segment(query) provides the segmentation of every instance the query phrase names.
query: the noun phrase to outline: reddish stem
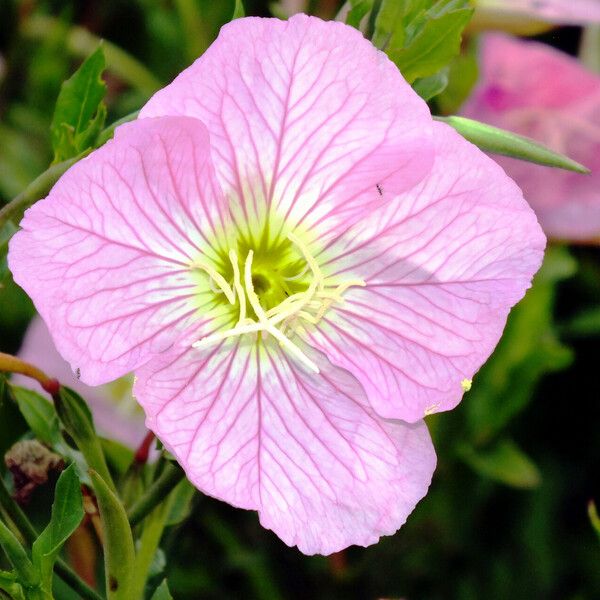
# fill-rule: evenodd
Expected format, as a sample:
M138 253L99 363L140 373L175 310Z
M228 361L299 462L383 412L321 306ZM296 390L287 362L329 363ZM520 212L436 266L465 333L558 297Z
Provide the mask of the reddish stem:
M146 435L144 439L138 448L135 454L134 460L136 464L144 464L148 461L150 449L152 444L155 437L153 432L149 431Z

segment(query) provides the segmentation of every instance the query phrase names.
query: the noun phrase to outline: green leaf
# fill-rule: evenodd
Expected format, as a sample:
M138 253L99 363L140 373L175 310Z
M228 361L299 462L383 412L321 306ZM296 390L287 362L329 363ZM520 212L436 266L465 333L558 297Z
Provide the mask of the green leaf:
M384 50L409 82L435 74L449 63L453 57L459 53L462 33L472 16L473 11L468 0L439 0L435 2L428 0L409 0L405 2L394 0L384 0L376 19L372 43Z
M471 442L476 445L487 444L502 431L507 424L526 407L531 400L534 388L544 375L567 367L572 359L572 351L560 342L554 331L553 315L557 283L574 273L575 264L565 248L551 248L547 252L542 268L535 278L532 287L521 302L511 311L504 333L493 355L474 378L472 388L465 397L464 406Z
M124 507L114 492L96 471L90 469L90 474L98 503L102 525L104 541L104 558L107 596L108 600L133 600L130 591L133 580L135 560L135 552L133 538L131 530Z
M50 522L32 546L32 555L34 566L40 571L42 578L42 586L47 590L51 590L54 564L62 547L66 541L78 527L84 516L84 512L82 500L81 485L74 465L71 465L63 471L56 484L55 495Z
M563 326L562 331L564 333L571 336L586 337L596 336L600 334L600 307L595 306L581 311Z
M370 12L373 7L373 0L350 0L350 9L348 12L345 20L346 24L358 29L360 29L361 20Z
M100 45L82 64L76 72L66 81L62 84L56 105L51 127L51 136L54 153L54 162L57 163L72 157L93 146L95 140L102 129L106 115L106 109L102 102L106 92L106 84L102 81L101 76L105 66L105 59L103 49Z
M235 0L233 15L231 20L242 18L246 15L242 0Z
M559 168L585 174L590 172L586 167L561 154L554 152L541 144L529 138L467 118L454 116L446 117L435 116L435 119L451 126L466 139L476 145L481 149L487 152L508 156L546 166Z
M476 40L470 39L466 49L451 61L448 67L448 85L436 99L437 106L443 113L448 114L458 112L471 93L478 80L479 75L478 52L477 54L478 46Z
M45 398L36 392L25 388L11 386L12 392L15 398L21 413L37 439L53 447L54 447L61 441L61 437L59 423L57 415L53 405Z
M0 545L4 551L9 561L14 568L18 579L25 585L29 587L37 586L39 578L24 548L7 526L0 519Z
M476 450L465 445L459 449L459 454L467 464L482 476L487 477L509 486L517 488L528 489L537 487L541 482L541 476L536 466L512 440L502 440L490 448L483 450Z
M98 472L104 481L114 490L115 486L107 466L101 443L96 433L91 412L83 398L70 388L61 386L55 401L56 412L65 429L72 438L83 455L89 467Z
M150 600L174 600L169 590L168 584L165 578L155 591Z
M443 68L437 73L428 77L417 79L413 84L413 89L426 101L440 94L447 87L449 79L448 76L448 68Z

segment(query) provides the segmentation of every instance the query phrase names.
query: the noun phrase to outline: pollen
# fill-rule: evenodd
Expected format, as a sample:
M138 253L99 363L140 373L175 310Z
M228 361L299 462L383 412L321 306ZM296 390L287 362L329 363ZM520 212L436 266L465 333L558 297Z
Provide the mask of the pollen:
M466 379L466 378L461 381L461 386L464 392L469 392L472 386L472 380L470 379Z
M193 343L194 348L204 348L232 337L251 335L262 336L271 335L282 348L312 372L319 373L319 366L290 338L303 330L302 321L316 327L330 307L335 303L344 303L343 295L351 286L365 287L365 282L359 279L348 280L338 283L328 280L323 274L316 260L307 247L294 233L288 233L288 239L300 252L306 264L305 268L297 275L283 278L288 281L310 276L310 282L305 290L291 294L277 305L267 310L262 305L254 283L260 280L253 271L254 250L250 249L242 265L235 250L229 249L228 256L233 274L231 283L214 267L204 260L196 260L189 266L203 271L209 276L209 288L216 294L223 294L231 306L238 309L237 321L234 327L213 333ZM253 313L255 318L248 316Z

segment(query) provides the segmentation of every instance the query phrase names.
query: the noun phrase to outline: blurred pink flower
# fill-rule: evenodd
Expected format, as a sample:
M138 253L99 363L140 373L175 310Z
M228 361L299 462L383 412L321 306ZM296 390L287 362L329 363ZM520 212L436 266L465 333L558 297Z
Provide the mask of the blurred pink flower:
M509 16L517 18L534 18L557 24L571 24L600 23L600 0L476 0L477 10L500 16Z
M133 376L126 375L110 383L97 387L90 387L81 382L72 371L69 365L58 353L45 323L41 318L35 317L27 329L19 355L23 359L39 367L49 375L56 378L63 384L77 391L89 404L93 413L96 428L100 434L119 441L132 449L138 448L147 432L144 422L144 413L132 397ZM34 380L17 374L12 380L14 384L45 394Z
M562 153L566 154L591 169L592 174L587 176L548 168L504 157L494 157L522 188L524 195L536 212L544 230L549 237L582 242L600 242L600 77L587 71L574 59L541 43L520 40L499 34L490 34L483 37L481 43L481 79L463 111L465 115L533 138Z
M394 65L351 27L300 15L285 22L269 19L239 19L226 26L207 52L145 106L138 121L118 128L114 140L73 167L45 199L28 211L11 243L9 261L17 282L28 291L48 324L59 349L90 385L136 370L135 395L146 411L147 423L182 464L190 480L204 492L242 508L258 510L262 524L305 553L330 553L352 544L368 545L398 529L428 488L436 460L423 415L454 407L499 339L510 307L522 297L542 259L545 238L519 190L495 163L445 125L433 122L426 105L402 78Z

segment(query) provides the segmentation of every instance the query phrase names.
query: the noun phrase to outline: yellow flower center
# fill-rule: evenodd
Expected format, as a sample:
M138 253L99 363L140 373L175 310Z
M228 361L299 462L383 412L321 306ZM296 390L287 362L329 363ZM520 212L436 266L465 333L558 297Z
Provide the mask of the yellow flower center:
M219 271L206 261L200 260L193 261L192 268L203 270L208 275L211 288L216 294L223 294L231 306L238 306L238 318L235 326L212 334L202 338L192 345L197 348L204 348L218 342L231 337L254 334L260 335L271 334L283 348L313 372L319 373L319 367L290 339L294 334L302 331L303 322L316 326L333 303L343 303L343 292L353 286L366 286L365 282L359 279L348 280L341 283L335 283L325 278L317 262L303 242L291 232L286 238L299 249L306 264L306 268L296 275L282 278L288 282L304 279L310 270L310 281L307 287L290 295L274 306L266 309L261 303L259 293L267 293L272 285L268 275L253 271L254 249L249 249L242 266L235 250L229 250L228 256L233 276L231 283Z

